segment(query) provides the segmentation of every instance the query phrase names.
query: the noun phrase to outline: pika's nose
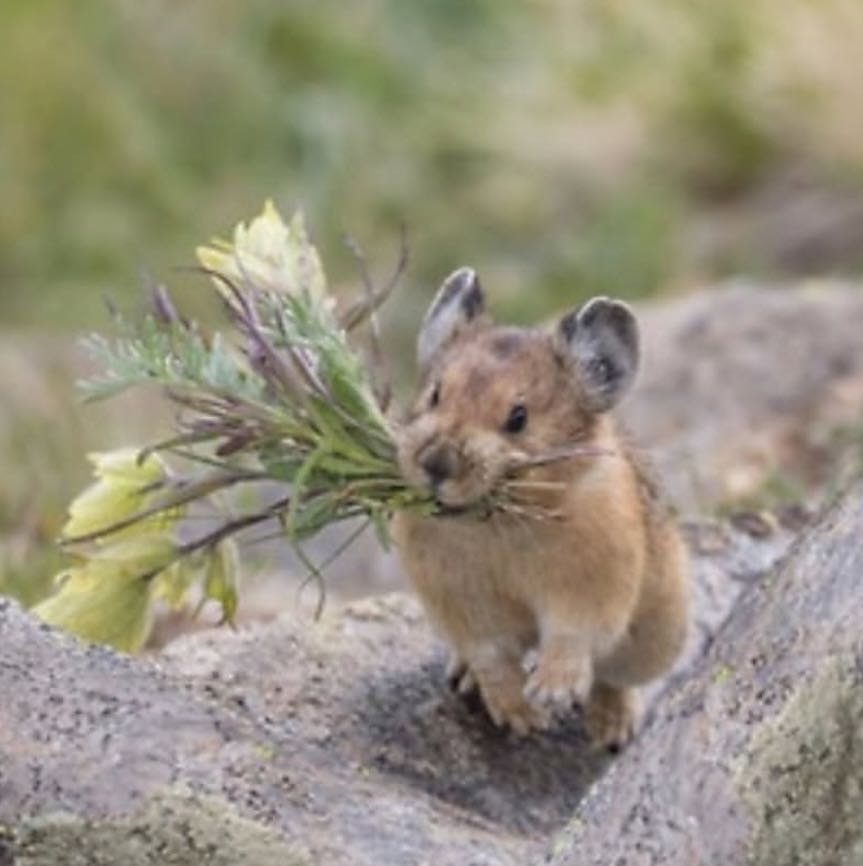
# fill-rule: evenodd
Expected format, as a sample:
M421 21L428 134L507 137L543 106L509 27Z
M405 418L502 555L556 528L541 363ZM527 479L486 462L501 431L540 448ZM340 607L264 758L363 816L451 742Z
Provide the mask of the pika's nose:
M419 462L423 469L427 474L432 485L436 486L457 474L459 470L460 462L456 449L449 445L444 444L431 447L422 455Z

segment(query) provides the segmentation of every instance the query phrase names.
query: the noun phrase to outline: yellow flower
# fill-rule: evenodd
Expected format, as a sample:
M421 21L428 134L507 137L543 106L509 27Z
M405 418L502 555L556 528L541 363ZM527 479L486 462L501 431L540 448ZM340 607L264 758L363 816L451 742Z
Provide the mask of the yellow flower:
M88 459L94 464L97 481L81 493L69 506L69 519L61 532L63 539L70 539L99 531L135 514L143 508L155 485L168 478L163 462L153 454L139 462L139 451L131 447L108 452L88 455ZM135 526L132 532L141 531L141 526Z
M150 614L151 578L175 559L177 551L171 540L159 535L150 535L123 541L102 549L91 560L60 575L58 592L34 607L32 612L51 625L70 631L88 641L107 644L124 651L133 652L142 646L149 632L151 621Z
M131 538L124 538L114 543L98 548L89 559L89 563L107 563L117 573L136 575L154 575L173 563L177 556L177 545L171 537L159 532L152 532Z
M249 280L264 291L296 294L302 292L319 301L324 300L326 285L322 265L316 249L309 241L302 212L298 211L287 225L271 200L267 200L261 214L248 224L240 223L235 227L233 243L215 240L208 246L200 246L196 252L201 265L240 285Z
M154 581L152 599L157 600L162 600L174 611L181 610L185 604L187 595L197 576L195 569L187 559L181 559L160 573Z

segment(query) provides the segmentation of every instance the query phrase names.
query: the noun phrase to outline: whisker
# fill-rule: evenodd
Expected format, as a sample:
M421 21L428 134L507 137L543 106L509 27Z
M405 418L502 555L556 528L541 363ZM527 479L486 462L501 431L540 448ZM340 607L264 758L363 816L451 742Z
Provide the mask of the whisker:
M515 479L507 479L504 483L504 488L518 488L524 490L529 490L534 489L541 490L545 489L552 490L564 490L568 485L564 482L524 479L513 478Z
M582 445L553 450L536 455L514 458L509 467L510 471L517 471L521 469L537 467L580 457L614 456L615 451L597 446Z

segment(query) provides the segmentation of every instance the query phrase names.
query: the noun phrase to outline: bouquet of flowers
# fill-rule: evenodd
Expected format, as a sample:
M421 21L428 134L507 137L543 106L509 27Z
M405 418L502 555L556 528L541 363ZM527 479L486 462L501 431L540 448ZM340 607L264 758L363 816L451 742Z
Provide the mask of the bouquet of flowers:
M358 249L364 291L356 300L338 307L328 289L318 252L309 240L300 212L286 223L270 202L259 217L236 227L232 242L216 241L197 250L200 268L210 279L228 314L228 333L210 335L178 313L165 287L154 289L152 313L134 324L114 313L117 334L110 338L95 334L85 343L104 371L98 378L80 384L89 399L103 399L140 384L155 384L176 408L176 427L168 438L147 446L91 455L97 480L74 500L60 540L74 561L56 580L56 591L34 609L44 620L95 641L133 652L148 638L153 602L160 598L176 608L185 604L194 585L200 598L220 603L225 621L232 622L237 604L238 532L267 522L293 546L313 579L320 581L320 569L304 555L301 543L327 525L360 517L359 530L371 524L386 545L388 519L399 509L436 510L430 492L409 488L397 468L394 424L386 415L390 389L375 372L381 364L364 365L349 339L365 323L378 361L376 310L397 284L406 260L405 246L392 279L379 289L373 285ZM212 517L205 531L189 536L190 510L215 502L227 490L267 482L281 493L269 501L258 498L237 513ZM508 508L505 486L480 508Z

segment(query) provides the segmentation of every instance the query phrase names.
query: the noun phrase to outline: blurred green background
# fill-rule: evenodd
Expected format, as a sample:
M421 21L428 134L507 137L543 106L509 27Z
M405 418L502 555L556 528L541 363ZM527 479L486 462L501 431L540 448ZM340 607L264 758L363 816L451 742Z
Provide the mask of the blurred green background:
M70 347L76 333L105 327L104 294L127 307L138 303L142 271L173 284L183 304L206 316L201 283L174 270L192 262L194 245L256 213L267 196L285 210L303 206L336 287L356 284L356 268L342 241L346 232L360 239L378 273L394 259L400 222L408 227L412 253L404 290L386 312L392 347L404 349L434 286L453 267L469 262L479 269L497 310L515 320L533 320L596 292L636 298L686 290L741 271L767 279L811 273L857 273L863 265L863 8L856 0L669 0L662 4L620 0L426 0L295 1L153 0L4 0L0 13L0 349L0 468L0 581L27 595L33 574L50 571L50 544L66 501L86 477L84 451L144 436L158 421L144 402L81 414L69 384L80 362Z

